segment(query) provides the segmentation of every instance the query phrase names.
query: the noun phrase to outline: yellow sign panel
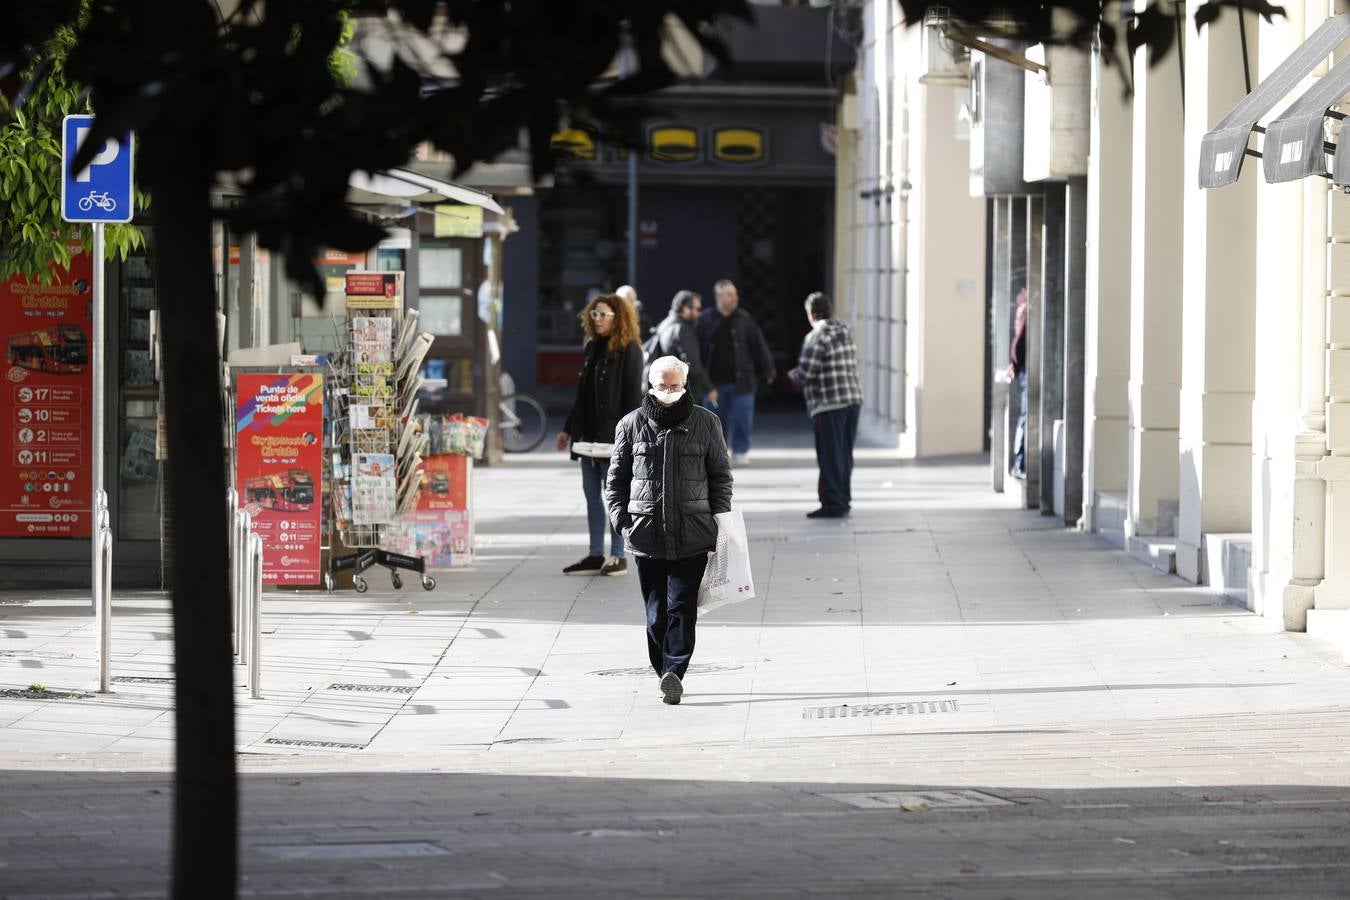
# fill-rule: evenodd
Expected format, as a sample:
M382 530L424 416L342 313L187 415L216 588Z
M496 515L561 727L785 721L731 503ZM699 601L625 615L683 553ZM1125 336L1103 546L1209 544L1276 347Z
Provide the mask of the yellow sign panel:
M727 162L743 163L760 161L764 158L765 148L765 138L763 132L756 129L744 128L723 128L716 131L714 137L714 155L716 159Z
M553 149L567 153L577 158L590 160L596 158L596 147L594 139L587 133L579 129L564 129L552 135L551 142Z
M685 162L694 161L699 158L699 139L697 131L692 128L671 126L652 129L650 136L650 151L653 159L666 162Z
M433 233L435 237L450 237L473 238L481 237L483 233L483 208L475 206L456 204L440 204L434 207L434 229Z

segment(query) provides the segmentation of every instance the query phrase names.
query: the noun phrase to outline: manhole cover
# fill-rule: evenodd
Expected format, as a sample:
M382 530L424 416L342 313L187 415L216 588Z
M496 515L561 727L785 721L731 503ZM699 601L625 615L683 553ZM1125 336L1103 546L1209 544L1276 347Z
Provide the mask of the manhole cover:
M951 791L931 790L927 791L894 791L827 793L819 795L862 809L903 809L907 811L919 811L938 808L966 808L1016 805L1011 801L976 790L959 790Z
M348 749L357 750L364 749L366 745L362 744L315 740L292 739L278 738L265 738L263 743L269 745L295 747L327 749Z
M654 671L649 667L634 667L630 668L611 669L595 671L588 674L599 676L648 676L655 677ZM742 669L741 665L705 664L691 664L688 669L688 674L692 675L734 671Z
M72 699L86 699L92 696L87 693L47 690L38 691L29 689L6 689L0 691L0 697L46 701Z
M115 676L110 680L114 683L135 684L174 684L174 677L140 676Z
M940 700L938 701L915 701L896 703L843 705L822 707L803 707L802 718L811 719L865 717L959 712L958 700Z
M389 693L394 694L414 694L419 686L411 685L367 684L351 683L335 683L328 686L329 690L351 692Z
M452 855L454 851L440 844L427 841L399 841L395 842L342 843L262 845L255 848L262 854L284 860L326 860L379 859L442 856Z

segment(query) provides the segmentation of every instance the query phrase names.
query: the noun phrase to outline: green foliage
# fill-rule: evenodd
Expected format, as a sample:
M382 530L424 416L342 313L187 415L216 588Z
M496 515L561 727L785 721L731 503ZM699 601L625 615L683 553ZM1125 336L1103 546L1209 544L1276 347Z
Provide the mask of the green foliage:
M92 112L83 92L64 78L64 60L78 38L74 27L61 27L44 46L23 76L26 83L43 64L51 66L45 78L36 81L34 90L19 109L14 109L7 97L0 97L0 281L19 274L49 283L59 269L70 266L69 240L80 239L88 250L91 239L91 229L62 221L60 206L60 135L63 116ZM104 227L107 258L125 258L134 250L146 245L142 230L131 225L115 224ZM137 191L136 208L145 210L149 201L146 195Z
M357 57L349 48L355 32L355 24L349 12L343 10L338 13L341 31L338 42L329 57L329 69L335 83L344 87L350 87L358 74Z

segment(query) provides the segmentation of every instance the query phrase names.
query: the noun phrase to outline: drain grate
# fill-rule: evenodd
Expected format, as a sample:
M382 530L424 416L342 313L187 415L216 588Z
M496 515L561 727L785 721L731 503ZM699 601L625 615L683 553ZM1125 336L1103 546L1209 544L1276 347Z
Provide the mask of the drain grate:
M611 669L595 671L588 674L599 676L648 676L655 677L654 671L649 667L634 667L630 668ZM716 664L691 664L688 668L688 674L692 675L734 671L742 669L742 665Z
M358 750L365 749L366 744L360 744L330 741L276 738L267 738L262 742L266 745L326 749L345 749Z
M930 790L926 791L895 791L827 793L819 795L862 809L901 809L905 811L915 812L939 808L972 808L1017 805L1012 801L976 790L956 790L950 791Z
M255 848L264 855L285 860L320 860L383 859L453 855L454 851L438 843L427 841L390 841L386 842L348 843L337 842L329 843L260 845Z
M939 700L937 701L914 701L899 703L867 704L830 706L824 707L803 707L802 718L807 719L843 718L959 712L958 700Z
M336 683L328 685L328 689L336 691L399 694L414 694L419 686L412 685L365 684L356 683Z
M174 683L174 678L171 676L167 677L149 676L115 676L111 678L112 683L133 684L159 684L170 685Z
M19 699L26 699L43 701L73 699L89 699L92 695L87 693L47 690L37 691L26 689L6 689L0 691L0 697Z
M34 649L36 650L14 650L0 651L0 657L9 658L23 658L44 659L63 660L76 658L74 653Z

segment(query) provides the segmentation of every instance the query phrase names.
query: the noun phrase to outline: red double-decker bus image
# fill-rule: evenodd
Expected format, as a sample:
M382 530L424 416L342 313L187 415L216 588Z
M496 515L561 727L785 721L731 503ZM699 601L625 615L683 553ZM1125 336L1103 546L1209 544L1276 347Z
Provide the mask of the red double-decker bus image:
M254 477L247 480L244 487L245 503L257 505L265 509L289 512L308 511L315 500L314 483L309 471L296 468L284 472Z
M78 374L84 371L89 361L87 337L79 325L66 323L35 331L9 335L6 357L7 364L35 371L57 374Z

